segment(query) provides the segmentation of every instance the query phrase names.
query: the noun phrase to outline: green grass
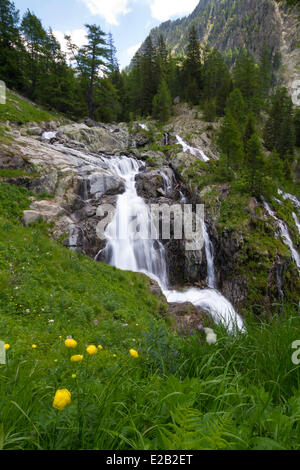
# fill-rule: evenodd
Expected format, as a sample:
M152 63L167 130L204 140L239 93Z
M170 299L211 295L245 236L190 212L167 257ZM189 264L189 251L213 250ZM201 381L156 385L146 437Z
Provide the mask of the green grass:
M0 339L11 346L7 353L7 364L0 366L0 449L108 449L121 450L144 449L158 450L227 449L300 449L300 368L292 363L292 343L300 338L300 320L296 305L274 306L274 318L269 322L259 322L250 316L247 320L247 334L230 335L223 327L215 327L219 341L214 345L207 345L203 332L184 339L173 333L162 318L167 306L149 291L147 277L138 274L123 272L70 251L49 239L47 226L41 222L25 228L20 223L22 212L30 203L29 194L26 190L1 183L0 189ZM72 402L62 411L55 410L52 405L56 390L66 388L71 392ZM89 357L85 350L87 344L103 345L103 350ZM67 335L75 338L79 344L73 351L63 345ZM74 354L84 355L82 363L71 363L70 356ZM128 352L132 347L139 352L139 359L132 358Z
M22 99L18 96L11 92L7 90L7 97L5 105L0 105L0 122L5 121L18 122L23 124L31 121L36 122L56 120L63 118L56 113L49 112Z

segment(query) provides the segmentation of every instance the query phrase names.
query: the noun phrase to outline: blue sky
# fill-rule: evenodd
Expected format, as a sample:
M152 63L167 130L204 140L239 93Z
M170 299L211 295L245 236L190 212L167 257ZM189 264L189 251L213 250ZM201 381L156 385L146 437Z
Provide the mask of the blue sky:
M45 28L51 26L64 49L64 33L71 34L74 42L81 46L85 41L85 31L84 24L98 24L106 33L111 32L113 36L118 53L118 58L121 68L128 65L133 55L149 33L152 28L167 20L182 17L192 12L200 0L50 0L14 0L15 5L22 15L28 8L40 18Z

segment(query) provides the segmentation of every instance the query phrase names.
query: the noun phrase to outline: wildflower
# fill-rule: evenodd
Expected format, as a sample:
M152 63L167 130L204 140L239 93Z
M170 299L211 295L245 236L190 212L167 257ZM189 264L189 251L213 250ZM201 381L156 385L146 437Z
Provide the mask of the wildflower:
M204 328L200 323L197 328L199 329L197 330L203 330Z
M77 375L76 374L72 374L72 379L76 379L77 377Z
M74 339L68 338L67 340L66 338L65 345L68 348L75 348L77 347L77 343Z
M48 320L48 323L54 323L54 321L55 320L52 319Z
M103 350L103 346L102 345L98 345L98 348L99 350Z
M54 408L61 411L68 405L71 403L71 394L67 389L63 389L61 390L57 390L54 398L53 405Z
M32 349L36 349L37 347L37 345L33 344L32 347Z
M5 351L8 351L10 349L10 345L9 344L5 344L4 349L5 347Z
M83 359L83 355L76 355L72 356L70 360L72 361L70 362L81 362Z
M30 309L26 309L26 313L30 313Z
M217 335L214 333L209 333L206 338L207 343L210 344L215 344L217 341Z
M97 326L98 326L99 322L98 320L94 320L94 325Z
M91 345L87 347L86 350L89 353L87 354L94 355L97 353L97 349L96 346L92 345Z
M137 358L139 357L138 352L136 350L132 349L129 351L129 352L132 357Z

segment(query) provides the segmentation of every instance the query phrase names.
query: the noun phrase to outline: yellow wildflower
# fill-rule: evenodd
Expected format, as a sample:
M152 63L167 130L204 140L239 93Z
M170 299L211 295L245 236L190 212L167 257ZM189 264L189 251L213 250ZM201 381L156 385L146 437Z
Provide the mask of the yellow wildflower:
M103 346L101 345L99 345L98 348L99 350L103 350Z
M10 345L9 344L5 344L5 351L6 351L10 349Z
M76 348L77 346L77 342L73 339L68 339L70 338L66 339L65 344L66 347L69 348Z
M75 379L77 378L77 375L76 374L72 374L72 378Z
M87 354L94 355L97 353L97 349L96 346L92 345L91 345L87 347L86 350L89 353Z
M60 389L62 390L57 390L57 391L54 398L53 405L54 408L61 411L68 405L71 403L71 393L66 389Z
M71 357L71 361L74 362L81 362L83 359L83 355L75 355Z
M139 357L138 352L136 350L132 349L129 351L129 352L132 357L137 358Z
M36 349L37 347L37 345L33 344L32 347L32 349Z

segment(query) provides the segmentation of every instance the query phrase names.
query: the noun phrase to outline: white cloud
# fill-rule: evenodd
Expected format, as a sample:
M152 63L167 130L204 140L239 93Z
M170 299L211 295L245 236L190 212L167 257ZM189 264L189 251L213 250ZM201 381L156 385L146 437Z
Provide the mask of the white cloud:
M61 45L63 52L67 53L67 45L64 36L67 35L71 36L72 42L79 47L80 47L87 43L87 31L84 29L76 29L72 31L67 31L64 33L60 31L57 30L53 31L54 35Z
M152 17L160 21L166 21L175 15L179 16L183 16L188 14L192 12L198 4L200 0L148 0L151 10Z
M138 50L141 47L142 43L138 43L138 44L132 46L127 49L127 53L130 58L132 58Z
M94 15L99 15L105 18L108 23L114 25L119 25L118 16L121 15L125 15L131 11L128 7L129 0L80 0L89 8L90 12Z

